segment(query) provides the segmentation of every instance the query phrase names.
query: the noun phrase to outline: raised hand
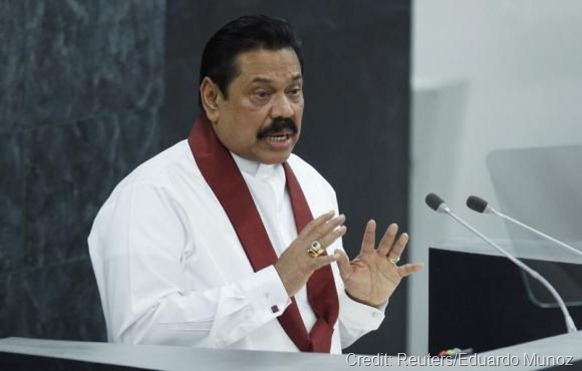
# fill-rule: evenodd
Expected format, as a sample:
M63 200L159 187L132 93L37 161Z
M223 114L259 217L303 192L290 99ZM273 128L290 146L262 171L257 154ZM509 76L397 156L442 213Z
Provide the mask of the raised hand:
M408 234L404 233L397 238L398 230L398 225L394 223L388 227L377 248L375 246L375 238L376 224L374 220L370 220L366 226L359 255L351 261L343 251L336 250L335 255L339 254L338 265L347 294L354 300L377 308L387 301L403 278L422 269L424 265L420 263L411 263L400 266L397 265L409 239Z
M330 255L312 256L308 253L308 249L314 241L318 241L322 248L325 249L346 232L346 227L342 225L345 220L343 215L333 217L335 212L331 211L315 219L305 226L297 238L285 251L280 257L275 266L276 269L287 292L290 297L294 295L304 286L311 275L314 271L337 260L341 256L337 254Z

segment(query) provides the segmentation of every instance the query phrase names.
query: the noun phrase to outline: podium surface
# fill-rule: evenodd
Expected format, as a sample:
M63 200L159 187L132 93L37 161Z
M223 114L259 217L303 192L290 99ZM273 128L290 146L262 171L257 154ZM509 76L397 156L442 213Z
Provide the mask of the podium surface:
M275 370L283 371L298 370L314 371L337 370L350 370L356 368L368 369L372 366L358 365L352 366L357 356L339 355L208 349L166 346L135 345L49 340L19 338L0 339L0 368L14 370L36 369L49 370L73 369L66 362L75 362L75 370L127 370L136 369L189 371L204 370L246 371ZM472 364L512 357L518 360L518 364L511 367L516 370L549 370L555 367L546 363L549 359L570 364L570 370L582 370L582 331L544 339L475 355L459 358L456 365L446 367L451 370L479 369L484 367ZM420 367L398 361L397 355L383 358L389 362L380 366L400 370ZM502 363L495 367L503 367Z

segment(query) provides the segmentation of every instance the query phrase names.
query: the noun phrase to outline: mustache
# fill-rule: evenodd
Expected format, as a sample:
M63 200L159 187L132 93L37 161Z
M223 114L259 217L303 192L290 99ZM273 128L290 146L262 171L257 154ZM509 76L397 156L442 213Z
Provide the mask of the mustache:
M293 135L299 131L295 122L292 118L287 118L279 117L274 119L272 123L268 126L260 130L257 135L257 139L262 139L268 136L282 131L286 129L292 132Z

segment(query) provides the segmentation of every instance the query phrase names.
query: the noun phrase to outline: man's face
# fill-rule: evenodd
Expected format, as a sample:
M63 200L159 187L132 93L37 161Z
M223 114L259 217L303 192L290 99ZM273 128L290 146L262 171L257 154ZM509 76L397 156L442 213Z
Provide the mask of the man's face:
M239 73L230 83L226 100L219 92L217 99L217 114L213 120L213 126L220 141L232 152L244 158L267 164L281 163L288 158L299 138L304 102L302 87L303 83L299 61L293 49L284 48L276 51L259 49L239 54L235 62Z

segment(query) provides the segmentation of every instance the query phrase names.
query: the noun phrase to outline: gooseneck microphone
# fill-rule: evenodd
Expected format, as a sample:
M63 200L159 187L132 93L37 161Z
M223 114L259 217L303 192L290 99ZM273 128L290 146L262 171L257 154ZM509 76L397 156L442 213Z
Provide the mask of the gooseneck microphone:
M467 198L466 205L471 209L479 213L488 214L492 214L502 218L539 236L556 244L561 247L579 255L582 255L582 251L575 248L544 233L517 220L502 213L491 207L489 203L483 199L479 197L475 196L471 196Z
M433 193L429 193L425 199L426 204L435 211L447 214L481 239L497 250L520 268L537 280L550 292L557 302L563 314L568 333L575 332L578 330L562 298L553 286L541 275L536 271L525 264L516 258L504 249L496 244L488 238L452 212L441 197Z

